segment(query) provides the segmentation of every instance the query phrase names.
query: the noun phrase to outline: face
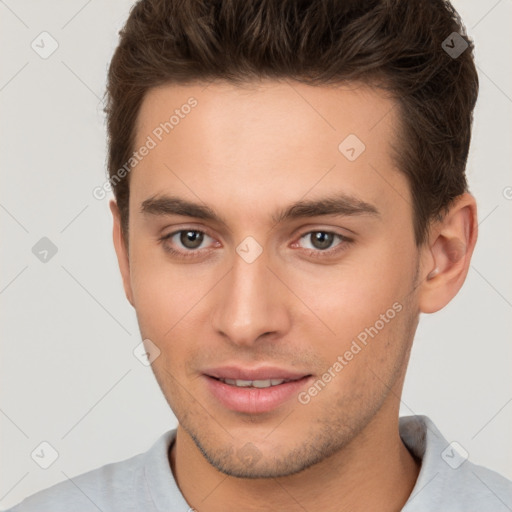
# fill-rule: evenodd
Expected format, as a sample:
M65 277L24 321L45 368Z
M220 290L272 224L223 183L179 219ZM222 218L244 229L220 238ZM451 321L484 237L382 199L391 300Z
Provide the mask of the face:
M163 86L149 91L141 108L136 129L135 148L150 147L130 173L129 251L120 257L126 293L136 312L142 336L161 352L152 365L156 378L180 425L180 432L193 442L211 464L229 475L247 477L291 475L323 460L363 435L371 424L399 414L397 403L418 315L416 280L420 256L414 242L412 202L407 179L395 168L391 149L398 124L393 101L376 90L356 85L333 88L269 81L242 87L226 84Z

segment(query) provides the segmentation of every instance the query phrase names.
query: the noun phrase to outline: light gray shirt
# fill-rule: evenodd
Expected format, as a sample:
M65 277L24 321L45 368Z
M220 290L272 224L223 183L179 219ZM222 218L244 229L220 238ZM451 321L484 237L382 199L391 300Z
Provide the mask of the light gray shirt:
M171 430L161 436L148 451L119 462L109 464L59 483L32 495L7 512L129 512L134 511L155 512L188 512L192 510L178 488L168 461L168 451L175 438L176 430ZM495 472L466 460L463 448L454 444L449 444L427 416L409 416L400 418L400 436L410 452L422 461L419 475L412 492L401 512L512 512L512 482Z

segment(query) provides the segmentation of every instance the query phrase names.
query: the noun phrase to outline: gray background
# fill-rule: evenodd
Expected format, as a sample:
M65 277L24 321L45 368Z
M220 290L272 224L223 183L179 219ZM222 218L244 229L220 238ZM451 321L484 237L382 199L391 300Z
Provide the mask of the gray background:
M2 326L0 372L0 508L7 508L33 492L93 468L145 451L161 433L177 424L148 367L143 366L131 352L141 342L134 312L125 298L111 240L111 220L107 199L95 200L91 190L105 181L105 127L101 105L107 66L132 2L127 0L58 0L46 1L0 0L1 67L0 72L0 154L2 185L0 190L1 256L0 299ZM468 171L471 191L476 195L479 208L480 235L467 281L458 296L442 312L421 317L405 387L401 414L428 414L450 441L456 441L468 452L471 461L491 467L512 479L512 385L510 377L512 358L512 274L509 267L512 260L512 176L510 171L512 131L512 77L509 64L511 40L512 1L457 0L455 4L475 41L481 88ZM47 470L41 468L30 456L43 440L51 444L60 456ZM30 45L45 30L60 46L45 60ZM59 251L44 264L31 251L42 237L48 237ZM45 51L51 48L49 39L45 40Z

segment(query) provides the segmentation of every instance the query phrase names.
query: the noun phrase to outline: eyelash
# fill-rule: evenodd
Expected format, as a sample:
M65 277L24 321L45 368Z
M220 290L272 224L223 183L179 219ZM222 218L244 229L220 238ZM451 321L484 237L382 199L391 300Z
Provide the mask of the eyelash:
M341 239L341 242L333 248L324 250L312 249L304 249L307 255L314 258L322 258L334 256L343 251L354 242L354 240L336 232L324 230L314 230L303 233L298 240L300 240L306 236L315 233L319 233L330 234ZM196 229L182 229L163 236L158 239L160 243L162 243L164 250L172 256L184 259L199 257L200 252L206 250L195 250L179 251L164 244L167 240L171 239L174 235L189 231L196 233L200 233L212 237L207 232ZM206 251L210 253L212 249Z

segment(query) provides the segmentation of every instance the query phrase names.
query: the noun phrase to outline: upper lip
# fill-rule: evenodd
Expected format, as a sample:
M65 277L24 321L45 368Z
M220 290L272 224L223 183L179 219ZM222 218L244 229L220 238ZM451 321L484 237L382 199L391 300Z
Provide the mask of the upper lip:
M306 373L300 373L276 367L268 366L253 368L246 368L239 366L223 366L204 370L203 373L208 376L220 379L249 380L248 381L275 379L296 380L311 375Z

